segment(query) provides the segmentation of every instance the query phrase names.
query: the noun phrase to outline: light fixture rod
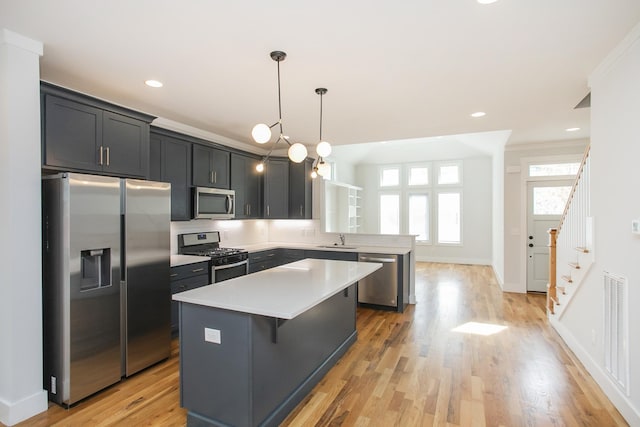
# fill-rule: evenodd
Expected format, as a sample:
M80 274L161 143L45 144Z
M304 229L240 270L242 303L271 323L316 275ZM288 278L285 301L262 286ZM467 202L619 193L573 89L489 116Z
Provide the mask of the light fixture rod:
M320 141L322 141L322 132L323 112L323 101L322 96L327 93L328 90L325 88L316 88L314 92L320 95L320 127L319 131Z

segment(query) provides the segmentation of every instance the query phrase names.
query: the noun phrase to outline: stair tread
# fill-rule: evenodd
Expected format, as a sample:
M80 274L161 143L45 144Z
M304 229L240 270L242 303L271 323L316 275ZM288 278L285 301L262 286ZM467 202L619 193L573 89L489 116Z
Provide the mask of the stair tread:
M562 275L561 278L563 280L569 283L573 283L573 281L571 277L571 276L566 275Z
M568 265L573 268L575 269L579 269L581 268L579 263L575 262L569 262Z
M585 253L589 253L589 249L585 247L576 247L575 250L579 252Z

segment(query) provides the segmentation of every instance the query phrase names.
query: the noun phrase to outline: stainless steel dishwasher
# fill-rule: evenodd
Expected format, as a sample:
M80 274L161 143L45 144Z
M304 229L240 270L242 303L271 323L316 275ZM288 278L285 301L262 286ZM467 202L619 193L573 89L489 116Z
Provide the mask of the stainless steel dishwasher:
M394 307L398 307L398 270L397 255L368 253L360 253L358 259L360 262L374 262L384 264L381 268L362 279L358 283L358 302L363 303Z

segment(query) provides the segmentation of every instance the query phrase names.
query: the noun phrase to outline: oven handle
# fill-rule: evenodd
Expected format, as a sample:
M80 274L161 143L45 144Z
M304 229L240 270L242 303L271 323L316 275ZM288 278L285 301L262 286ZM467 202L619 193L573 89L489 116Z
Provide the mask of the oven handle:
M235 267L240 266L246 264L248 264L248 260L244 260L233 264L229 264L217 266L213 266L214 270L221 270Z

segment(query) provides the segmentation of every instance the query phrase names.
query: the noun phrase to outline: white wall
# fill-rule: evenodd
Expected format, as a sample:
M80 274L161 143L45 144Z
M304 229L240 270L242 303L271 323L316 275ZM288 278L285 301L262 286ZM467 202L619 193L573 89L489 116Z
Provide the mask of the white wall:
M0 250L0 335L0 422L12 425L47 409L47 396L42 383L43 368L42 343L41 241L40 116L39 61L43 47L41 43L0 28L0 195L4 208L0 210L0 235L3 241Z
M640 236L631 234L631 221L640 217L640 197L638 193L640 148L640 23L629 36L602 64L591 77L590 82L592 92L591 143L591 212L594 219L594 251L595 263L561 319L551 319L565 340L630 424L636 426L640 425L640 361L640 312L637 308L640 304ZM628 306L629 310L630 397L625 396L608 378L604 371L603 318L603 270L627 277L629 284Z
M416 261L427 261L476 264L492 265L492 230L493 226L492 211L493 204L492 161L490 156L463 158L463 196L462 200L463 214L463 244L459 246L430 244L428 245L416 244ZM363 187L363 232L372 234L378 232L378 165L362 164L356 167L356 185Z
M509 146L505 147L504 162L504 273L503 291L526 293L526 268L526 253L524 249L526 245L526 223L522 223L527 210L525 181L527 170L521 170L523 160L541 159L546 161L554 158L572 156L580 160L589 141L586 140L572 140Z
M494 153L492 159L492 260L492 266L497 280L501 287L504 286L504 270L505 266L504 259L505 254L504 247L504 156L504 149L502 145Z

